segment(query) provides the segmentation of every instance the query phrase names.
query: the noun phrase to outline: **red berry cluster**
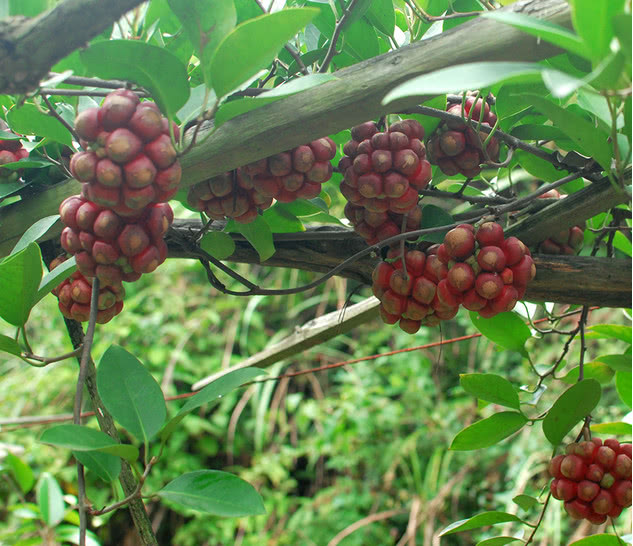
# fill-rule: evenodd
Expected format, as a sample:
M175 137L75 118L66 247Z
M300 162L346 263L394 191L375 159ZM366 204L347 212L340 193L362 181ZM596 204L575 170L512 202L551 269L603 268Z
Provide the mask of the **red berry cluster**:
M566 454L557 455L549 463L549 473L554 479L550 485L550 490L554 498L564 501L564 509L573 519L586 519L594 524L603 524L609 516L613 518L618 517L624 507L630 507L632 502L632 475L631 444L621 444L614 437L603 441L594 437L592 440L569 444L566 448Z
M0 165L16 162L29 156L29 152L22 146L22 142L18 139L0 139ZM17 180L19 176L16 171L5 168L0 168L0 183L13 182ZM10 129L4 120L0 120L0 130L7 131Z
M75 271L70 278L66 279L51 292L59 298L59 307L63 315L67 318L76 320L80 322L84 322L89 320L93 278L85 277L80 271ZM121 282L115 284L100 286L99 294L97 303L98 307L96 322L102 324L109 322L113 317L120 313L123 307L123 299L125 291ZM66 260L64 255L53 260L50 265L50 269L52 270Z
M518 300L523 298L527 285L535 276L535 267L528 248L516 237L505 238L503 228L495 222L485 222L476 230L471 224L461 224L447 233L437 252L438 259L447 266L447 274L438 284L438 294L441 300L452 307L462 305L468 310L477 312L485 318L490 318L499 313L512 310Z
M538 244L537 251L545 254L568 255L576 255L582 248L584 240L584 226L577 225L553 235ZM539 196L539 198L548 198L561 199L566 196L561 194L555 189L547 192Z
M499 161L499 143L496 137L492 137L486 147L486 155L483 151L482 146L488 136L485 132L474 129L462 121L456 122L442 122L427 143L428 154L430 162L439 166L443 173L449 176L453 176L460 173L469 178L477 176L481 172L480 164L486 161L485 154L490 160ZM464 115L477 123L481 118L481 125L488 127L493 127L497 119L495 114L491 113L488 103L480 99L470 96L464 102ZM462 116L462 103L448 104L447 111L453 115Z
M442 320L453 319L459 307L446 305L439 297L438 284L448 273L446 265L441 262L436 253L437 245L425 251L418 249L406 249L404 255L404 268L400 248L394 247L388 251L386 260L379 263L372 273L372 288L374 295L381 301L380 312L383 322L391 324L398 322L401 329L408 333L416 333L422 325L435 326Z
M167 247L162 238L173 221L173 211L167 203L158 203L146 206L141 216L133 218L122 217L112 210L98 205L78 195L67 198L60 206L60 214L62 221L66 226L61 235L61 243L64 250L75 257L79 271L87 277L97 277L103 284L116 284L122 281L132 282L139 279L141 274L153 272L167 258Z
M372 245L401 233L403 220L405 224L405 232L413 231L420 228L422 213L421 207L417 206L411 210L405 215L387 211L382 212L369 210L364 207L349 202L345 204L344 213L356 232L366 241L368 245Z
M327 136L247 165L202 182L191 187L188 194L188 201L191 207L208 214L210 218L219 220L229 217L241 223L248 223L255 219L259 211L270 207L274 199L280 202L289 203L301 198L308 199L316 197L321 193L321 184L330 179L332 172L331 160L336 156L336 144Z
M375 122L366 122L351 129L352 140L347 142L343 148L344 156L340 161L338 167L344 178L340 186L341 192L351 205L346 208L346 214L357 232L371 244L401 233L402 215L414 211L418 202L418 191L426 188L431 179L431 165L426 159L426 150L422 141L424 128L415 120L407 119L392 124L386 132L379 132ZM419 221L414 219L406 229L417 229ZM367 211L361 214L359 207Z
M267 197L255 190L253 186L252 178L243 176L240 168L209 179L190 187L187 199L190 206L199 211L206 213L211 219L220 220L231 218L240 223L249 223L255 219L259 211L270 207L273 201L273 197Z
M55 289L62 313L78 320L88 320L90 287L95 277L101 280L98 321L106 322L121 311L123 294L122 281L133 282L143 274L153 272L167 258L167 247L162 238L173 221L173 211L166 202L177 190L181 174L176 152L171 143L168 122L153 103L142 102L129 90L121 89L108 94L100 108L86 109L76 117L75 127L85 151L73 155L70 164L73 176L83 182L82 194L69 197L60 204L60 216L65 226L61 235L61 244L65 251L76 258L79 276L73 276Z
M82 194L92 202L112 210L121 216L140 216L144 208L151 203L166 202L176 193L181 177L181 169L169 130L169 123L153 102L140 102L136 94L126 89L120 89L111 93L105 98L101 107L85 109L75 119L75 129L81 140L81 144L85 151L73 155L70 164L71 174L82 183ZM174 136L178 139L178 128L173 126Z

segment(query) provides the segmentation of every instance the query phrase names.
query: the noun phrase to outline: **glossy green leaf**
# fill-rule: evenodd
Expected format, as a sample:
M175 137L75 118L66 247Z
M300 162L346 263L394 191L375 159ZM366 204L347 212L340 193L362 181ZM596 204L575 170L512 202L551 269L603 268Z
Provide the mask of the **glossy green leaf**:
M525 343L531 336L530 329L518 315L512 312L505 312L488 319L481 317L478 313L470 312L470 317L473 324L482 334L486 338L505 349L516 351L527 357L527 352L525 349Z
M529 82L540 81L543 67L534 63L512 62L477 62L458 65L434 71L414 78L393 88L382 100L382 104L386 104L402 98L453 93L469 89L481 89L502 82Z
M222 516L236 517L261 514L266 512L260 495L250 484L234 475L225 472L214 470L197 470L183 475L173 480L155 494L162 498L184 507L215 515Z
M227 258L233 254L235 250L235 242L228 233L213 231L204 235L200 242L200 247L216 259L222 260Z
M627 546L628 543L622 540L615 535L607 534L595 534L570 543L570 546Z
M443 536L469 530L505 522L522 522L522 520L516 516L510 513L495 511L489 511L474 516L470 518L458 521L451 524L444 529L439 534L439 536Z
M146 443L158 432L165 422L166 414L166 407L164 397L160 387L156 381L139 360L133 355L120 346L111 345L102 356L97 371L97 386L100 397L108 410L119 423L138 439Z
M343 50L353 56L357 61L361 61L369 59L379 55L379 45L376 33L372 26L366 20L360 19L350 25L343 31L344 45Z
M18 252L7 257L0 262L0 317L15 326L21 326L26 323L35 299L42 275L42 269L40 249L36 243L30 243L27 247Z
M583 40L588 50L593 56L594 60L599 60L605 57L610 51L610 43L614 36L614 32L611 22L616 14L623 14L625 1L621 0L598 1L592 0L569 0L570 4L574 29Z
M118 477L121 470L121 458L110 454L97 451L72 451L73 455L82 465L95 474L104 481L109 483L115 481Z
M36 496L42 518L49 527L54 527L63 520L65 508L62 491L58 483L52 475L47 472L43 472L38 481L36 489Z
M77 268L76 264L75 257L73 256L58 266L52 271L48 272L42 279L35 298L34 303L38 302L48 294L65 279L75 272Z
M55 529L55 535L58 542L64 544L68 543L77 545L81 544L80 539L80 528L76 525L58 525ZM102 546L102 543L97 535L90 530L86 530L85 539L85 546ZM65 519L68 521L68 514Z
M373 0L365 14L365 16L370 23L381 32L389 36L393 36L396 21L395 12L392 0Z
M596 361L583 364L584 378L590 379L588 378L594 379L603 385L609 383L615 374L614 370L605 364ZM567 384L573 384L578 381L580 368L576 366L568 372L565 376L560 379Z
M4 459L4 461L9 468L12 476L20 488L23 494L27 494L32 488L35 482L35 480L32 469L18 457L11 453L7 453Z
M632 330L631 326L608 324L599 324L590 327L587 331L586 335L589 339L602 338L620 340L632 344Z
M610 164L612 154L610 145L607 141L608 135L604 134L588 121L579 115L568 109L562 108L550 101L542 97L526 93L525 98L535 106L537 110L551 119L555 125L559 128L574 142L581 147L581 152L591 155L604 168L608 168Z
M460 384L464 390L482 400L519 410L520 404L518 395L511 383L503 377L495 374L475 373L470 374L460 374Z
M90 73L105 79L122 79L134 82L148 90L157 103L163 113L171 118L187 102L189 95L189 86L186 68L176 56L164 48L133 40L112 40L97 42L81 52L81 59Z
M26 230L11 252L12 255L23 249L31 243L36 242L41 237L47 233L50 228L54 225L59 218L59 215L53 215L42 218L36 222Z
M34 17L45 11L50 7L48 4L48 0L8 0L9 7L9 15L13 16L18 15L23 15L29 17Z
M422 207L422 217L420 225L420 229L425 229L454 224L454 218L440 207L433 205L426 205ZM441 243L450 228L444 230L427 234L421 236L421 239L430 242Z
M248 98L227 102L220 106L215 116L214 120L217 127L236 116L240 115L276 101L284 97L292 95L335 79L338 79L332 74L313 74L297 78L288 83L279 86L267 92L260 97Z
M511 500L525 511L529 511L533 507L539 504L536 498L525 494L521 494L516 496Z
M554 446L558 446L569 432L596 407L601 397L601 386L595 379L584 379L566 390L555 402L548 412L542 423L545 436Z
M501 546L515 542L519 542L523 543L524 541L518 538L506 536L501 536L499 537L494 537L477 542L476 546Z
M205 85L201 84L191 89L190 95L187 101L177 112L177 116L181 123L185 123L196 118L198 116L215 101L215 94L210 88L207 95L207 89ZM205 95L207 97L207 101L205 104Z
M262 216L258 216L254 221L247 224L240 224L231 219L225 228L226 232L240 233L244 236L258 253L261 263L265 261L275 253L275 249L273 240L272 231Z
M130 461L134 461L138 458L139 452L135 446L127 444L120 444L106 434L98 430L83 426L71 424L64 424L55 426L45 430L40 437L40 442L77 451L96 451L118 456Z
M624 404L631 408L632 406L632 389L631 391L632 373L630 372L625 372L620 371L616 372L615 381L616 389L620 398Z
M213 75L210 69L210 62L220 43L234 28L237 22L237 16L234 3L230 0L214 3L210 3L206 0L169 0L169 5L180 21L201 62L205 81L210 87Z
M518 412L509 411L494 414L490 417L477 422L460 431L454 438L450 448L452 450L466 451L480 449L494 445L521 429L527 422L527 418L522 414Z
M207 385L187 401L183 407L165 426L161 432L161 440L164 441L168 437L187 414L205 404L217 401L223 396L241 385L255 377L266 373L264 370L250 367L235 370L226 374Z
M612 23L614 30L623 52L625 54L629 64L631 63L632 51L632 33L631 35L632 18L631 14L622 13L612 18Z
M33 103L26 103L21 106L12 108L7 114L7 121L13 130L21 134L45 137L69 146L72 144L72 136L66 127L56 118L41 111Z
M633 431L633 427L630 423L620 422L607 422L603 423L590 424L591 431L600 434L619 435L623 435L630 436ZM629 385L629 392L630 390L630 383Z
M227 35L219 45L209 64L209 72L212 76L212 86L219 98L224 96L256 74L259 70L266 67L275 57L284 44L318 14L318 10L310 8L293 8L257 17L243 22Z
M561 171L557 169L549 162L537 156L522 150L517 150L514 155L515 159L523 169L538 179L548 182L553 182L561 178Z
M305 231L305 228L302 222L293 213L281 206L276 205L283 205L278 203L265 211L262 215L268 225L273 233L291 233Z
M21 356L21 350L20 346L15 339L9 337L4 335L0 334L0 351L8 353L17 356Z
M529 34L542 39L570 52L588 59L592 58L591 50L580 37L563 27L550 22L513 12L507 11L495 11L487 12L481 16L493 19L499 22L513 26Z

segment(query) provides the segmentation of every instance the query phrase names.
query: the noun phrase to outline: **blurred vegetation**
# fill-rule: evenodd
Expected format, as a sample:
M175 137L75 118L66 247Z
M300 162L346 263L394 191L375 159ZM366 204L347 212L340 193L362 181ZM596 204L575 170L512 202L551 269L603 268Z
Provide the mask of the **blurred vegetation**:
M267 514L259 517L228 519L205 516L148 502L161 544L195 545L328 544L402 544L413 506L422 506L417 538L420 544L440 544L437 533L450 523L485 510L507 510L534 522L540 505L526 512L511 501L519 493L538 496L548 482L544 471L552 451L540 431L529 427L493 448L469 452L452 452L447 449L456 433L480 417L492 414L494 407L482 407L459 387L459 373L490 372L501 374L517 385L532 385L536 376L516 352L500 351L483 337L379 358L333 369L244 387L183 421L149 476L145 490L154 491L179 474L201 468L221 469L236 473L254 485L264 497ZM353 286L339 277L312 292L290 297L256 297L245 300L224 296L208 285L203 269L192 261L169 260L158 272L128 286L124 313L98 329L93 354L96 361L109 345L116 342L140 358L161 385L166 396L187 393L195 381L238 362L291 333L294 328L322 313L343 309ZM424 329L412 337L377 320L268 369L270 376L449 339L475 332L464 311L440 329ZM70 360L35 370L16 359L0 357L2 418L67 413L72 410L77 364ZM10 446L36 473L52 472L68 495L75 494L76 469L69 452L36 443L43 426L25 428L9 425L0 427L1 450ZM28 329L35 351L51 357L71 349L52 295L35 308ZM539 534L543 544L567 544L570 538L594 533L598 529L563 518L562 502L551 502ZM135 532L125 509L93 519L94 530L102 544L118 545ZM242 266L238 270L268 287L292 286L311 280L312 273ZM552 335L529 341L533 362L550 366L561 354L564 339ZM7 479L0 482L0 497L8 500L0 510L0 534L15 529L22 515L10 509L20 498ZM593 422L620 421L626 412L611 383L606 386ZM442 537L441 545L468 545L489 536L512 535L512 526ZM627 349L624 341L589 339L586 360ZM108 503L109 488L88 472L88 496L96 508ZM629 323L622 310L605 309L592 312L589 323ZM554 400L568 385L549 380L544 398ZM578 361L579 342L574 342L567 359L569 369ZM630 527L630 509L618 521L621 532ZM370 295L365 287L352 295L351 304ZM345 537L336 535L359 521L358 528ZM172 415L183 403L175 401L167 404ZM577 319L570 317L564 326L574 326ZM1 329L10 336L10 326Z

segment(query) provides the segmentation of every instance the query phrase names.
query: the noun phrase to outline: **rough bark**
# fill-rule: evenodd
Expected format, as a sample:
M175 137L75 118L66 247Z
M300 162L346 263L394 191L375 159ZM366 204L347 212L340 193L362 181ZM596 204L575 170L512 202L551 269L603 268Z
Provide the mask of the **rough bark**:
M21 94L33 91L56 63L74 51L84 46L93 38L128 11L142 3L143 0L66 0L50 10L34 18L15 17L0 21L0 93L9 94Z

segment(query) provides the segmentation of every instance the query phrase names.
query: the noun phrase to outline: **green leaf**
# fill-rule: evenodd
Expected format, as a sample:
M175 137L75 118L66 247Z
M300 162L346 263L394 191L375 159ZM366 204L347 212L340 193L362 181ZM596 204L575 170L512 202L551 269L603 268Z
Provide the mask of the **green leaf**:
M81 464L96 474L99 478L108 483L112 482L117 479L121 470L121 458L110 454L96 451L73 451L72 454Z
M52 475L47 472L43 472L39 478L36 490L36 496L42 518L49 527L54 527L63 520L65 508L62 491L58 483Z
M363 19L359 19L351 24L343 31L344 43L343 50L351 55L358 61L363 61L375 57L380 53L379 49L379 45L376 33L371 25Z
M465 391L483 400L518 410L520 407L520 403L518 395L511 383L503 377L495 374L474 373L472 374L460 374L460 384Z
M633 426L629 423L621 422L609 422L605 423L591 424L590 427L591 431L599 434L620 435L625 435L630 436L633 430ZM630 382L629 384L629 391L630 389Z
M139 360L133 355L120 346L111 345L102 356L97 371L97 386L100 397L108 410L119 423L138 439L146 443L158 432L165 422L166 408L164 397L159 385Z
M272 231L262 216L258 216L254 221L247 224L241 224L229 219L224 231L235 233L241 233L249 242L258 253L261 263L265 261L275 253L275 249L273 240Z
M238 477L225 472L214 470L197 470L183 475L173 480L155 494L181 506L213 515L235 517L262 514L266 512L260 495L251 485Z
M525 349L525 343L531 336L530 329L516 313L510 312L501 313L489 319L485 319L475 312L470 312L470 317L473 324L486 338L507 350L515 350L527 358L527 352Z
M603 338L621 340L630 344L632 343L632 330L631 326L616 325L610 324L599 324L590 327L585 335L590 339Z
M525 494L521 494L516 496L511 500L525 511L529 511L533 507L539 504L536 498Z
M13 16L18 15L23 15L29 17L33 17L49 9L48 0L9 0L9 15Z
M422 217L420 225L420 229L425 229L447 225L450 225L454 223L453 217L440 207L433 205L426 205L422 207ZM430 242L441 243L449 229L431 233L421 236L421 239Z
M66 127L57 119L40 111L33 103L26 103L21 106L12 108L7 114L7 121L13 130L22 134L35 135L48 138L66 145L71 146L72 142L72 136Z
M204 235L200 242L200 247L215 258L221 260L226 259L234 253L235 249L235 242L228 233L214 231L216 232L210 232Z
M481 89L502 82L529 82L540 81L543 67L534 63L512 62L479 62L458 65L438 70L416 77L392 89L383 99L381 103L385 105L402 98L453 93L468 89Z
M259 70L266 67L274 58L287 41L291 38L319 13L317 9L307 8L291 8L247 20L239 25L222 40L210 62L209 72L212 76L212 85L218 97L224 96L256 74Z
M613 377L615 373L608 365L595 361L593 362L584 363L584 378L592 378L604 385L609 383ZM579 375L580 367L576 366L560 379L567 384L573 384L578 381Z
M223 396L251 379L266 372L260 369L249 367L235 370L226 374L207 385L187 401L183 407L165 426L161 432L161 440L164 441L168 437L187 414L205 404L219 400Z
M521 429L527 423L527 419L522 413L509 411L497 413L487 418L477 422L460 431L455 437L450 447L451 450L467 451L492 446Z
M515 158L522 168L530 174L539 179L548 182L553 182L561 178L561 172L557 169L549 162L539 157L527 152L518 149L515 154Z
M625 54L629 64L631 63L632 51L632 36L631 34L632 18L631 14L622 13L612 19L612 23L614 28L615 33L623 51Z
M624 404L631 408L632 406L632 393L631 389L632 373L628 372L616 371L615 381L616 389L620 398Z
M30 467L14 454L8 453L4 460L10 469L13 477L20 488L23 494L27 494L32 488L35 482L35 479L32 471Z
M0 334L0 351L8 353L20 357L22 352L19 344L14 339L4 335Z
M521 14L505 11L488 11L481 16L490 18L502 23L511 25L529 34L540 38L572 53L588 59L592 58L591 47L587 47L584 41L578 36L563 27L550 22L538 19Z
M628 543L625 542L614 535L606 534L597 534L595 535L589 536L573 542L569 546L627 546Z
M34 300L34 304L38 302L48 294L65 279L75 272L77 268L76 264L75 257L73 256L45 275L41 282Z
M36 242L41 237L47 233L50 228L54 225L59 218L59 215L54 215L42 218L36 222L26 230L11 252L12 255L23 249L31 243Z
M215 126L218 127L230 119L276 101L280 99L300 92L338 78L332 74L313 74L301 77L279 86L265 93L261 97L248 98L244 98L227 102L220 106L214 118Z
M370 5L368 10L365 14L365 16L370 23L372 25L380 31L389 36L393 36L396 21L395 12L392 0L373 0Z
M80 528L76 525L58 525L55 529L55 536L58 542L64 544L68 543L77 545L81 544L80 539ZM86 546L101 546L98 536L90 530L86 530L85 541ZM68 514L65 518L67 522L69 519ZM79 523L77 519L77 524Z
M0 316L12 325L20 327L26 323L33 305L42 275L42 267L40 250L37 244L31 242L27 247L20 251L7 257L0 262Z
M624 0L611 0L603 2L597 2L593 0L570 0L570 5L572 12L572 20L574 28L585 44L586 48L592 55L594 60L600 60L610 53L610 43L614 36L613 28L611 23L615 15L624 12Z
M581 147L581 151L593 157L605 169L609 168L612 156L611 147L607 141L608 135L605 134L584 118L568 109L562 108L545 98L531 94L524 94L525 98L531 102L541 113L545 115L573 141Z
M214 3L210 3L206 0L169 0L170 7L182 23L183 27L201 62L205 82L210 87L213 75L210 69L210 62L220 43L235 27L237 20L237 16L234 2L230 0Z
M480 541L475 546L502 546L514 542L524 542L523 540L518 538L505 536L498 537L494 537Z
M171 118L187 102L190 91L186 68L176 56L163 48L134 40L111 40L94 43L86 50L81 51L81 60L89 72L104 79L121 79L131 81L147 89L155 100L163 113Z
M274 206L264 211L262 215L268 225L273 233L289 233L305 231L305 228L302 222L291 212L282 206L284 203L276 203Z
M467 519L462 520L452 523L439 533L439 536L443 536L455 533L492 525L499 523L512 522L522 522L522 520L516 516L510 513L495 511L490 511L479 514Z
M543 421L543 431L546 437L554 446L558 446L569 432L596 407L601 397L601 386L595 379L584 379L566 390L555 402L548 412Z
M127 444L120 444L106 434L98 430L83 426L71 424L53 426L43 432L40 438L40 442L77 451L96 451L118 456L133 462L138 459L139 451L135 446Z

